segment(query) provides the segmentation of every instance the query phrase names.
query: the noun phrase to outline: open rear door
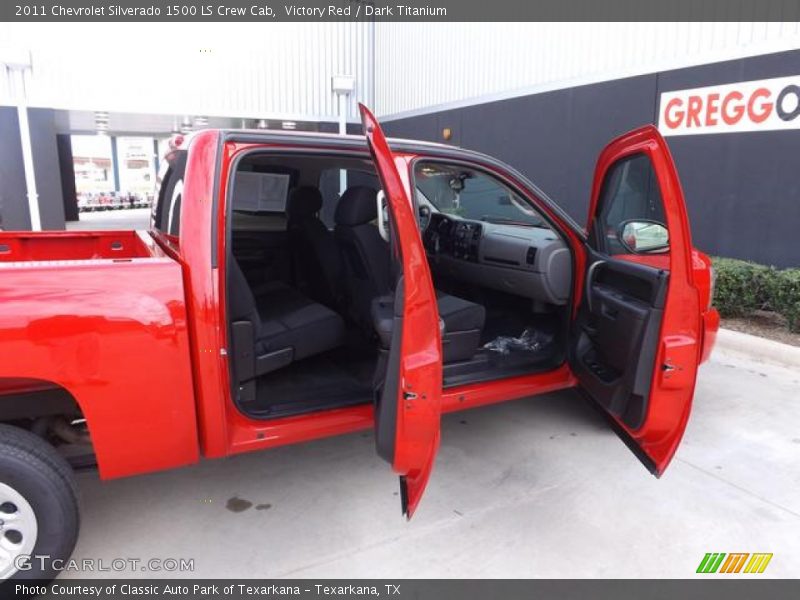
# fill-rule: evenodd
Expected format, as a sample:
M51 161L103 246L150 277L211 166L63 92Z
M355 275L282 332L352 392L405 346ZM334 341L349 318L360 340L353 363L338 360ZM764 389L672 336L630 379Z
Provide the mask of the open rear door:
M646 126L615 139L601 153L595 170L588 225L587 259L581 298L570 347L570 363L583 391L609 414L620 436L655 475L660 476L671 460L683 436L690 411L701 350L701 316L698 293L693 280L691 238L684 200L674 163L664 140L654 126Z
M360 105L363 128L381 181L389 212L392 245L403 272L395 288L393 328L385 379L376 399L375 415L377 451L400 476L401 496L403 514L410 518L418 505L428 480L439 445L442 379L442 363L439 319L435 293L425 253L408 194L384 135L376 119L365 106Z

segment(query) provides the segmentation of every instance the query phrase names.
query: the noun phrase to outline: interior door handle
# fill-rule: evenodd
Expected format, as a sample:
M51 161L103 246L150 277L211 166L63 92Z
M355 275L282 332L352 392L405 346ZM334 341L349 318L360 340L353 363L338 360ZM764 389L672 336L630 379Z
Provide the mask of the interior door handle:
M590 312L593 312L592 307L592 291L591 287L592 283L597 267L607 262L603 260L597 260L591 264L587 272L585 285L586 289L587 306Z

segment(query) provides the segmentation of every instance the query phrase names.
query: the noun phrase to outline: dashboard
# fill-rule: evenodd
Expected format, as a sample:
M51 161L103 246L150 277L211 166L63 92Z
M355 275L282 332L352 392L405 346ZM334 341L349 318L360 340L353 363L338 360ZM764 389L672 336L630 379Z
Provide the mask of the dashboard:
M423 234L423 243L433 271L455 279L544 302L563 306L568 300L572 278L571 256L568 247L556 233L547 228L524 226L469 220L443 213L431 213Z

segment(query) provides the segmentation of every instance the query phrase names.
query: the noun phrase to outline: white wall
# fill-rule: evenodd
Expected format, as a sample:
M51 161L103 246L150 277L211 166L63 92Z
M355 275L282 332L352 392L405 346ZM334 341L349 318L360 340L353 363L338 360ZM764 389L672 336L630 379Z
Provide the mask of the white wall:
M455 102L465 103L565 86L578 81L600 80L717 60L800 47L800 23L378 23L292 23L182 24L160 23L133 26L117 23L106 24L0 23L0 44L32 50L33 71L28 82L30 105L77 111L99 111L224 117L335 120L338 111L329 78L339 73L356 76L357 90L349 105L349 119L357 120L356 101L364 101L380 115L389 116ZM11 100L0 76L0 104Z
M20 24L0 24L0 44L31 49L33 69L27 85L30 105L75 110L252 118L335 119L339 112L331 88L332 75L353 75L357 81L356 95L350 101L350 116L356 117L355 100L372 101L371 24L361 23L146 24L83 24L24 23ZM0 86L0 103L10 103L9 91Z
M381 23L376 26L376 111L385 116L451 103L472 104L476 98L517 95L567 86L582 80L595 81L787 49L800 48L800 23Z

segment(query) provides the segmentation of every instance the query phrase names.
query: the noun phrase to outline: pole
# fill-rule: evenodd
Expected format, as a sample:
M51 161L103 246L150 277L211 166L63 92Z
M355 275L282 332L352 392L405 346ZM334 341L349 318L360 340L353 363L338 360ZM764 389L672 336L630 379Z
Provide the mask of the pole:
M36 183L29 124L24 77L24 69L8 69L14 84L23 161L30 219L32 231L41 231L41 221Z
M339 116L338 131L340 135L345 135L347 132L347 123L346 106L347 93L337 93L338 99L338 108ZM340 197L343 195L347 188L347 171L344 169L340 169L340 188L339 193Z

